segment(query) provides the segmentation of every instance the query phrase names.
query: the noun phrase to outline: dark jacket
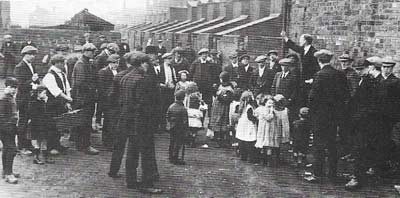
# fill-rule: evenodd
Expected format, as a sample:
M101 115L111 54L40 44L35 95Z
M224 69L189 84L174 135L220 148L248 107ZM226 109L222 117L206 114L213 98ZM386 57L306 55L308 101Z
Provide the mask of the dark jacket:
M250 83L251 77L253 73L254 69L250 64L246 73L245 66L239 63L238 74L239 74L238 81L238 87L244 89L250 89L251 87Z
M167 50L165 46L162 46L161 49L158 45L157 47L157 54L161 54L161 56L165 54L166 52L167 54Z
M279 63L279 59L278 59L274 61L273 64L274 65L269 65L269 68L275 71L275 73L283 71L282 70L282 69Z
M93 64L91 64L88 57L82 56L76 63L73 70L72 77L72 88L71 95L74 100L73 105L76 108L82 108L95 102L96 96L96 76L97 72L94 68Z
M400 100L400 80L392 74L391 74L386 78L388 79L384 79L382 75L379 75L377 79L379 81L377 94L378 94L379 111L379 115L392 122L396 122L400 120L400 112L399 114L400 106L399 102Z
M232 63L228 63L230 64L225 66L222 69L222 71L228 72L228 73L230 77L230 81L232 81L237 82L239 77L238 68L239 67L234 67Z
M166 116L167 122L167 130L168 130L181 133L186 133L188 129L188 115L187 110L184 106L183 102L179 101L175 102L169 106Z
M289 70L289 72L285 78L282 78L283 72L279 72L275 75L273 83L272 82L271 93L273 95L282 94L287 100L292 101L296 100L298 95L299 87L299 76L294 72Z
M0 97L0 131L6 132L8 133L13 131L10 130L16 129L15 128L18 120L18 116L17 107L14 97L11 95L2 93ZM14 133L17 131L12 132Z
M15 76L18 81L18 90L16 98L17 103L18 102L24 102L28 103L30 98L32 87L31 83L33 83L32 78L33 75L27 64L23 61L22 61L15 67L14 74ZM36 70L34 65L32 63L32 67L35 74ZM33 82L39 84L38 80L37 82Z
M353 97L351 97L348 107L348 110L353 120L357 121L362 119L366 119L378 115L378 110L379 102L378 97L379 79L374 78L370 75L365 75L361 76L362 80L359 82L359 86L356 89Z
M128 43L120 43L119 46L119 50L120 48L119 54L122 56L127 53L130 52L130 48Z
M345 68L347 69L343 70L347 79L348 87L350 92L350 96L353 97L355 94L356 90L359 85L361 78L357 72L352 68Z
M198 84L200 86L206 87L210 87L214 84L219 82L219 74L220 72L216 66L212 63L208 61L205 62L207 63L200 63L202 62L198 59L194 61L190 68L190 73L192 77L192 80Z
M176 61L174 58L171 64L175 68L175 72L178 74L178 72L184 70L189 71L190 65L186 58L182 57L180 61ZM178 76L177 76L178 78L180 77Z
M255 95L257 95L261 93L266 94L271 94L271 89L275 75L276 74L274 70L270 69L265 67L263 75L260 78L259 73L259 68L256 68L253 73L251 79L251 84L252 90Z
M98 72L97 81L98 98L104 105L108 105L108 102L113 98L108 98L109 93L112 91L113 81L114 76L110 68L109 67L105 67Z
M0 51L5 57L5 61L8 62L15 62L15 59L17 55L19 52L15 43L13 42L4 42L1 47Z
M31 120L30 125L32 134L34 138L38 138L39 136L37 135L42 134L46 134L51 128L51 124L55 123L53 122L52 113L47 110L50 108L46 103L45 101L40 100L36 99L32 99L29 103L28 110L28 119L30 119Z
M343 72L338 71L331 66L327 65L314 75L311 91L308 98L308 106L310 109L310 114L313 120L317 126L324 125L328 123L334 124L339 122L345 116L343 115L345 106L344 105L345 101L349 98L349 94L347 84L347 80Z
M287 47L300 54L302 68L301 72L302 76L302 79L311 79L314 75L314 74L320 70L316 57L314 57L314 53L317 51L312 45L310 48L307 53L308 54L304 54L304 47L297 45L293 42L293 41L289 40L286 43L286 47Z

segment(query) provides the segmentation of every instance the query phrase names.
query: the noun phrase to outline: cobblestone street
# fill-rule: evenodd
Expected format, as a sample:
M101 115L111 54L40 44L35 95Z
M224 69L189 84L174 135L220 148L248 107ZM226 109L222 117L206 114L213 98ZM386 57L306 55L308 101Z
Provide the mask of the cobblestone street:
M167 133L156 135L156 141L158 164L161 177L156 185L164 189L165 193L157 197L395 197L396 193L392 187L392 181L378 184L371 184L359 191L353 192L348 192L343 189L344 182L332 183L326 180L321 184L311 184L303 182L299 170L285 165L278 168L273 168L262 166L255 166L251 164L242 162L236 157L233 150L213 148L212 143L209 149L195 148L186 148L186 166L174 166L167 161L169 137ZM23 174L18 185L5 184L4 180L0 182L0 198L14 197L29 198L40 197L144 197L146 196L135 190L128 190L125 186L125 178L113 179L107 176L111 152L104 150L101 146L95 146L102 151L99 156L88 156L71 149L64 155L56 156L56 165L32 165L32 157L26 156L17 156L15 170ZM92 138L96 144L100 142L100 134L94 134ZM201 141L205 139L202 133ZM126 169L122 168L123 175Z

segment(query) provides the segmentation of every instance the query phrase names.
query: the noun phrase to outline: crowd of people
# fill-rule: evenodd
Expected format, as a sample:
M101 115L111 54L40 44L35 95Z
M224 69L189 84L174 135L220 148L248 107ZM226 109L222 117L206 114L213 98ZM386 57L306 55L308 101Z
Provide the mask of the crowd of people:
M63 131L58 131L55 117L61 117L74 110L79 110L80 124L71 128L69 141L74 142L78 150L94 156L100 152L92 146L90 138L94 130L92 124L95 117L96 129L101 129L103 146L113 151L108 175L113 178L122 177L119 171L127 144L126 175L127 187L141 190L146 193L162 193L161 189L155 188L154 184L159 178L155 150L154 133L166 131L170 133L169 162L176 165L185 165L184 152L186 144L192 147L200 146L196 138L199 131L206 129L208 135L219 147L236 148L241 160L273 166L280 164L283 145L291 147L298 166L312 165L312 173L304 175L306 180L312 182L319 181L324 175L323 167L327 150L329 172L328 178L337 177L337 166L339 157L355 164L355 174L346 185L347 190L360 187L366 175L383 175L391 170L390 162L400 162L396 156L396 145L391 138L394 124L399 121L400 80L392 73L396 62L391 58L374 56L355 62L348 52L338 57L339 69L334 61L334 53L325 49L317 50L312 46L312 36L305 34L300 37L299 46L282 32L282 39L286 46L295 52L280 59L277 49L254 58L241 49L229 55L230 63L224 65L220 52L204 48L198 51L198 58L194 58L192 49L177 47L168 53L161 39L158 46L149 45L143 50L140 46L131 51L126 43L108 42L101 36L95 46L92 42L89 34L84 34L85 42L71 50L66 46L57 46L52 53L43 57L42 64L50 66L44 75L38 74L34 60L39 49L29 41L21 50L22 59L19 64L7 49L12 48L11 35L6 35L0 56L4 58L5 72L16 65L12 75L6 76L4 92L0 99L0 135L3 146L2 152L3 176L8 183L17 183L19 175L12 170L14 156L18 152L25 154L33 153L33 164L53 164L52 155L64 152L68 149L60 141ZM142 175L139 183L137 176L140 155ZM308 153L315 157L311 162L307 157ZM345 153L338 153L338 148L344 148ZM208 142L201 148L208 148Z

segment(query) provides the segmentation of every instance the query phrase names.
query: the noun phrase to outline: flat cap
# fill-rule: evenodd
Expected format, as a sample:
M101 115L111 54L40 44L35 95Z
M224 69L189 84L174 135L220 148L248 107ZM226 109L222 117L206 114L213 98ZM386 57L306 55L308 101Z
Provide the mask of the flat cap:
M108 43L102 43L100 46L100 50L106 49L108 45Z
M396 61L394 61L392 57L388 56L387 56L383 58L382 59L382 66L385 67L392 67L396 65Z
M100 35L99 38L106 38L106 36L104 35Z
M13 77L7 77L4 84L5 84L6 88L8 86L15 88L17 87L18 83L17 79Z
M232 59L234 58L237 58L238 57L238 53L237 52L234 52L228 57Z
M115 52L119 52L120 48L119 50L119 46L115 43L111 43L107 44L107 49L112 50Z
M38 50L38 49L30 45L26 46L21 50L21 53L22 55L27 54L36 54Z
M209 49L205 48L202 48L198 53L198 55L200 55L204 53L209 53Z
M90 36L90 33L84 33L84 37L86 37Z
M280 65L285 66L292 66L293 64L293 59L289 58L284 58L280 60L279 63Z
M381 58L377 56L373 56L366 59L366 64L367 66L370 65L380 66L382 63L382 58Z
M190 73L186 70L182 70L178 72L178 74L182 74L183 73L188 74Z
M55 51L61 51L65 52L69 50L69 46L67 45L62 45L60 44L56 46Z
M64 56L60 54L55 54L57 55L52 56L50 60L51 63L54 64L60 62L65 62L65 58Z
M342 55L338 57L338 59L340 62L344 62L353 61L353 60L350 56L349 54L342 54Z
M173 53L181 53L185 50L181 47L176 47L170 52Z
M246 58L250 59L250 55L246 54L242 54L244 55L241 55L239 59L240 61L244 58Z
M267 58L267 56L263 55L258 56L255 60L255 62L260 63L261 62L265 62L265 61Z
M270 50L269 52L268 50L267 56L270 56L270 54L274 54L278 55L278 51L276 50Z
M276 102L280 102L284 100L285 98L282 94L278 94L273 97Z
M300 114L303 115L308 115L309 114L309 110L311 110L307 107L302 107L300 110Z
M314 53L314 56L317 58L332 58L333 54L334 56L333 52L330 51L326 49L322 49Z
M162 43L163 41L164 40L160 39L159 38L158 43Z
M173 56L173 54L171 53L164 53L166 54L162 55L162 59L166 59L174 57Z
M186 92L183 90L177 90L179 91L175 92L174 97L175 95L176 100L183 100L185 98Z
M114 63L119 61L120 57L118 54L113 54L111 55L107 58L107 62L110 63Z
M91 43L87 43L83 45L83 49L81 50L86 51L95 51L97 49L95 45Z
M132 52L128 53L130 54L128 58L128 62L133 65L134 62L141 62L150 61L150 56L142 52Z
M4 39L11 39L13 37L11 35L7 34L8 35L4 35Z

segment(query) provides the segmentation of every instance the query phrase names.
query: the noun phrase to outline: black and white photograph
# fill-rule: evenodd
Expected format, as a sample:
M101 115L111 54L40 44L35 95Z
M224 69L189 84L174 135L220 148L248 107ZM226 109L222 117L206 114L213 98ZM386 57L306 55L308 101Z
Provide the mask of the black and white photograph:
M307 198L400 197L400 0L0 0L0 147L1 159L0 198L116 198L147 197L172 198Z

